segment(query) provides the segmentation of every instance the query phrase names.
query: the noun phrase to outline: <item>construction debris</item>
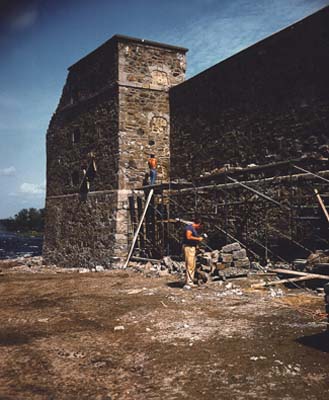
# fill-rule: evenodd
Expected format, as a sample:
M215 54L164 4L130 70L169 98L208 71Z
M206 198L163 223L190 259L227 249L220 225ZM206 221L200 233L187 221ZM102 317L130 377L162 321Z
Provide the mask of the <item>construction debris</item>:
M209 252L202 251L197 257L196 277L199 284L206 283L210 281L223 280L230 278L234 278L247 276L250 266L250 262L245 249L243 249L239 243L236 242L223 246L221 250L216 250Z
M224 280L232 278L247 277L251 265L246 250L242 248L238 242L226 245L220 250L207 251L202 248L197 256L196 278L199 285L219 280ZM162 276L169 274L177 274L182 276L185 272L185 262L176 260L169 256L166 256L161 260L150 259L137 257L132 257L133 261L129 264L137 271L144 273L147 277Z
M282 279L263 282L252 285L253 288L260 288L270 286L275 286L281 284L301 282L311 280L316 280L329 281L329 275L310 272L303 272L301 269L305 271L315 271L315 267L322 266L329 272L329 257L322 252L313 254L307 259L296 259L292 265L279 263L274 265L281 268L273 268L271 263L264 267L258 266L258 263L251 262L247 256L247 252L237 241L230 244L223 246L221 250L206 251L205 249L201 249L197 257L196 278L199 285L205 284L214 281L225 281L226 279L247 277L251 270L266 270L265 274L261 271L260 275L269 277L286 276ZM176 260L169 256L165 256L162 260L152 259L137 257L133 257L130 265L137 271L141 272L148 277L162 277L172 273L182 277L185 272L185 262L176 257Z
M296 271L285 269L269 269L269 272L274 272L281 275L287 275L298 276L294 278L287 278L274 281L261 283L252 285L253 288L259 288L267 286L271 286L285 283L289 283L303 281L316 279L325 280L329 281L329 275L327 275L313 274L304 272Z
M155 260L144 262L148 259L144 259L139 261L130 262L130 265L135 271L143 273L147 277L159 277L171 274L183 275L185 271L185 262L181 261L176 261L172 259L172 258L168 256L163 258L162 260Z
M204 265L215 266L217 269L222 270L229 267L244 268L250 268L250 261L248 257L245 249L237 242L223 246L220 251L216 250L211 252L204 252L198 257L201 264Z

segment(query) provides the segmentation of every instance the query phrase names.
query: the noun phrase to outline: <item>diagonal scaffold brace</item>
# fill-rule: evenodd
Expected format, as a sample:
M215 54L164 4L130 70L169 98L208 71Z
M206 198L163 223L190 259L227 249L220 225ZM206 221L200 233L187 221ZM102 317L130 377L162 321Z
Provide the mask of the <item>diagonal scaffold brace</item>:
M246 184L228 176L227 175L227 179L230 181L239 185L247 190L248 190L256 194L266 200L272 203L277 205L279 207L288 210L290 210L290 207L288 207L285 205L275 200L261 192L247 185Z
M149 193L146 201L144 209L139 222L136 230L134 236L129 253L128 254L126 261L123 267L124 269L127 268L129 262L135 247L138 236L146 214L152 197L154 192L154 189L152 188Z

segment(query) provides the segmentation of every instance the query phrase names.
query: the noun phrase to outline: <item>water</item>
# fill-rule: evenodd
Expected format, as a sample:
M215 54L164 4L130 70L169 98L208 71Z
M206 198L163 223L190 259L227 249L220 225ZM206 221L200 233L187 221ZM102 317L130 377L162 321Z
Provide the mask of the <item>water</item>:
M0 231L0 259L8 259L20 257L25 256L38 256L42 254L42 250L43 237L33 237L17 235L17 234L9 232Z

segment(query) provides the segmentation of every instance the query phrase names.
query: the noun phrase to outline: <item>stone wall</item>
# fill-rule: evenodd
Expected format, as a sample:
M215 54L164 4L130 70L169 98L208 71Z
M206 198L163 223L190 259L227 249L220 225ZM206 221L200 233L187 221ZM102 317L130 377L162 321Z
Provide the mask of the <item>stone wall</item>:
M81 202L78 194L67 195L56 198L48 198L46 204L46 227L45 247L43 253L45 259L58 265L70 267L82 267L99 265L106 266L110 266L115 259L116 253L115 249L113 245L117 237L117 216L119 212L117 209L117 191L113 190L106 193L90 193L86 202Z
M88 55L80 60L69 68L69 73L64 87L59 106L59 110L81 102L94 96L106 90L116 84L118 77L117 60L118 56L117 47L117 41L112 38Z
M68 77L57 109L50 123L47 134L47 186L45 239L43 253L46 261L67 266L110 265L120 250L121 242L117 236L117 217L121 212L118 202L118 169L119 150L118 129L118 98L116 61L117 57L115 42L109 42L70 68ZM90 154L94 154L97 169L97 173L92 181L88 197L82 197L80 193L80 185L83 178L83 169L86 169L91 160Z
M78 192L80 183L83 177L82 169L87 166L90 161L90 153L94 154L98 171L92 184L92 190L109 190L118 188L118 167L119 144L117 131L118 127L118 115L117 90L113 88L95 97L66 109L57 111L50 124L47 135L47 196L51 196ZM73 179L75 174L78 179Z
M160 178L167 178L169 167L169 105L168 88L183 81L185 70L185 49L117 35L70 68L59 105L50 123L47 135L47 180L46 225L44 255L46 261L68 266L114 265L122 266L130 245L132 233L129 217L128 200L131 190L142 185L147 166L148 155L154 152L159 160ZM91 153L96 163L97 173L90 183L90 193L82 196L79 189L83 176L83 171L91 160Z
M158 46L148 42L144 44L139 41L135 42L120 39L119 48L119 96L120 114L119 118L120 162L120 188L133 188L142 184L147 168L147 160L150 154L154 153L158 160L158 180L168 180L169 172L169 131L170 125L168 89L184 81L186 67L185 50L171 46Z
M168 93L161 91L155 91L124 87L120 87L120 130L119 137L121 150L120 155L120 188L133 188L142 185L145 174L148 170L147 160L150 154L154 153L158 161L158 180L167 180L169 168L169 108Z
M119 40L118 49L118 54L119 70L118 74L119 84L138 88L158 90L167 90L172 87L183 82L185 78L186 64L185 54L188 49L146 41L126 39L122 36L118 36Z
M171 178L195 178L205 172L226 164L246 166L251 163L262 164L272 161L284 160L314 151L322 144L328 144L329 136L329 74L329 7L264 40L203 72L182 84L170 90L171 142Z
M319 146L329 144L329 74L329 7L268 38L203 72L193 78L170 90L171 144L171 179L186 178L196 181L198 185L211 184L212 180L199 177L226 164L243 167L251 164L262 165L312 155L319 159ZM286 205L288 209L283 209L245 189L236 186L228 190L224 187L220 190L207 189L196 192L182 192L175 195L176 204L184 205L185 211L180 207L172 206L172 216L191 218L197 213L203 216L213 245L220 244L226 237L214 225L224 229L259 253L264 255L264 248L256 244L255 240L284 257L307 256L307 252L287 237L313 250L327 245L327 223L323 224L323 213L319 208L313 189L317 187L327 200L328 188L326 183L314 178L290 180L290 174L301 174L286 164L286 168L272 168L269 175L276 177L271 183L265 181L266 172L233 175L239 180L251 181L257 179L258 183L250 184L253 188ZM313 171L328 170L328 161L314 163L305 159L304 167ZM283 182L278 179L278 175L285 175L289 178ZM212 182L224 183L226 178Z

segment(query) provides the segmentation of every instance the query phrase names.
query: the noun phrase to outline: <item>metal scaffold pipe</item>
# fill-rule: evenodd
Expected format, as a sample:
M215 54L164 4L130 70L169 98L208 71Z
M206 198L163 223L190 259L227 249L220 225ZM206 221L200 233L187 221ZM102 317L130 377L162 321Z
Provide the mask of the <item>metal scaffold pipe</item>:
M286 206L257 190L243 183L242 183L235 179L228 176L227 175L227 179L254 193L268 201L274 204L275 204L281 208L285 209L290 211L290 208Z
M328 183L329 183L329 180L325 178L318 174L312 172L300 167L293 164L292 167L303 172L307 173L311 175Z

